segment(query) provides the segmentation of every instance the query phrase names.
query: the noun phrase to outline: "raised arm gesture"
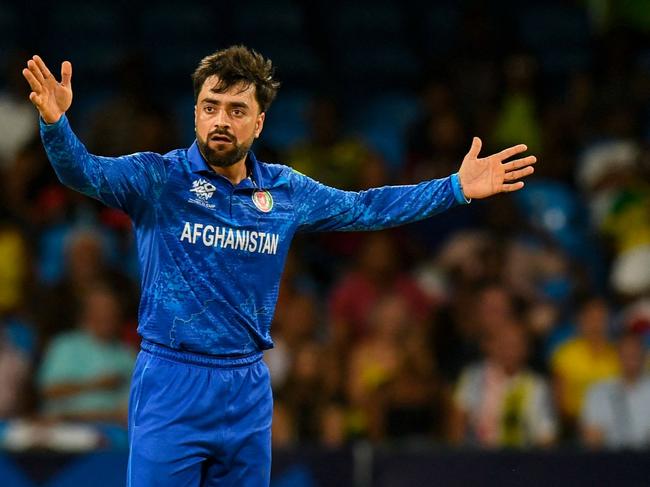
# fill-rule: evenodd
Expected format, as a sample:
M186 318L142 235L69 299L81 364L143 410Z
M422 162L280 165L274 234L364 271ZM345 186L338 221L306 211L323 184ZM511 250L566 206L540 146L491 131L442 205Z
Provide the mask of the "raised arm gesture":
M27 68L23 69L22 74L28 82L32 90L29 96L30 101L35 105L44 121L51 124L57 122L64 113L68 110L71 105L73 96L71 87L72 67L70 61L63 61L61 68L61 82L58 82L40 57L36 55L27 62Z
M463 160L458 174L466 198L484 198L498 193L515 191L523 188L524 182L519 180L535 172L532 166L536 161L536 156L529 156L506 162L506 160L527 150L527 146L522 144L505 149L498 153L485 157L479 157L482 142L478 137L474 137L471 148Z

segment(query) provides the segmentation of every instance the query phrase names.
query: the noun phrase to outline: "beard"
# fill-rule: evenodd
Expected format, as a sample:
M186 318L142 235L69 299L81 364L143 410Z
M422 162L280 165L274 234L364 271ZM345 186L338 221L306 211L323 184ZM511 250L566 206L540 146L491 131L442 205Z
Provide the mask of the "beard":
M214 166L223 168L231 166L235 164L244 158L252 145L254 139L254 135L247 141L239 143L233 134L222 131L213 131L208 134L207 139L202 139L197 132L197 144L201 153L210 166ZM209 144L213 136L224 136L229 138L232 147L226 150L224 142L216 141L212 142L221 149L211 148Z

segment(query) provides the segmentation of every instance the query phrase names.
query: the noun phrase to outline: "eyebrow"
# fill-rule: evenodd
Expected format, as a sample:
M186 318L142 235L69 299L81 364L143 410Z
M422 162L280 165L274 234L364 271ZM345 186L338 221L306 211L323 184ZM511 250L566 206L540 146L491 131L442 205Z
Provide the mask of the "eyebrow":
M249 105L247 103L240 101L234 101L230 102L225 103L231 106L231 107L242 108L249 108ZM219 100L212 98L205 98L200 101L203 103L208 103L216 105L219 105L223 103Z

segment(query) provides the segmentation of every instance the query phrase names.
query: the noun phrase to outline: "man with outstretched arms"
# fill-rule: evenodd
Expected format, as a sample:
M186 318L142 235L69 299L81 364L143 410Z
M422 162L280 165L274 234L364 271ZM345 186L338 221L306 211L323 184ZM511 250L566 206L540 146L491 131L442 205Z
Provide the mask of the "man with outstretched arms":
M519 179L533 173L534 156L504 161L527 150L523 144L480 159L481 140L475 138L456 175L407 186L392 186L351 193L327 187L286 166L258 161L249 148L262 131L266 114L279 86L270 61L248 48L236 45L203 58L193 74L196 140L190 147L163 155L145 152L114 158L91 155L72 131L65 114L72 102L72 64L62 63L60 83L38 55L30 59L23 73L32 89L30 99L40 112L42 141L59 179L68 186L130 215L136 234L142 276L138 331L143 339L132 382L129 419L129 449L128 486L220 485L253 486L268 485L270 477L272 400L268 369L261 360L263 350L274 346L269 333L285 258L293 235L300 231L350 231L383 229L426 218L461 203L524 187Z

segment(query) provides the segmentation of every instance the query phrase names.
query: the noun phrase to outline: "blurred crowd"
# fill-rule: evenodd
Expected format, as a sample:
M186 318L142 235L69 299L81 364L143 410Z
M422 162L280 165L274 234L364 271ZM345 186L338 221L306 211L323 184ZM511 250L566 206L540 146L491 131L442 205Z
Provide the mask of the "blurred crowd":
M362 439L377 443L405 442L491 448L542 448L578 444L590 448L650 448L650 381L647 348L650 343L650 49L650 18L637 18L636 29L606 28L595 14L591 64L555 77L542 70L538 57L516 46L495 45L489 25L468 17L464 41L442 66L433 67L417 89L419 110L403 135L404 152L398 161L347 127L356 106L334 92L314 93L303 108L305 137L284 147L262 140L255 149L260 160L285 163L329 185L352 190L387 184L408 184L455 173L474 135L482 136L486 153L523 141L539 159L535 176L520 193L479 201L407 227L369 234L350 233L297 236L287 262L272 330L276 347L266 353L274 388L273 442L277 447L313 444L337 447ZM0 442L10 448L123 446L130 375L137 350L138 267L131 225L126 216L59 185L38 139L38 121L20 72L28 53L18 52L9 59L0 97L0 357ZM174 114L147 84L147 61L132 55L117 68L113 95L71 123L92 152L111 156L149 149L162 153L192 141L183 141ZM273 124L273 106L266 123Z

